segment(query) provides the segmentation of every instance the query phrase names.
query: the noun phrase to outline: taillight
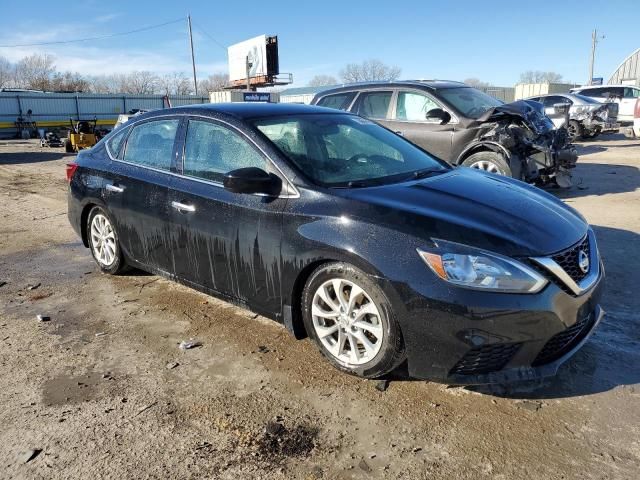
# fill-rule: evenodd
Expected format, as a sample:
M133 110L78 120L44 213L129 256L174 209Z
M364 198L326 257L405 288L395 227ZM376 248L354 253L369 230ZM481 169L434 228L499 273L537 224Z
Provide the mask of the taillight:
M634 112L634 118L640 118L640 98L636 100L636 102Z
M72 179L74 174L78 167L78 164L74 163L68 163L66 166L66 177L68 182L70 183Z

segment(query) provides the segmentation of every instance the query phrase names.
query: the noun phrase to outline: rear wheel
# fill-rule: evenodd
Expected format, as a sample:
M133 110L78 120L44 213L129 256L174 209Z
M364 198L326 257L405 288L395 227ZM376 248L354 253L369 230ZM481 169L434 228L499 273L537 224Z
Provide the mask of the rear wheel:
M313 272L305 287L302 300L303 310L303 318L307 332L315 341L323 355L339 370L355 375L367 378L376 378L392 371L404 360L404 346L399 325L394 315L390 304L383 292L366 274L353 266L345 263L331 263L322 266Z
M508 176L512 176L512 171L504 157L504 156L498 153L490 151L481 151L473 154L466 158L462 163L463 166L485 171L491 173Z
M574 141L582 137L583 131L582 125L578 121L570 120L567 129L570 141Z
M120 247L117 233L109 216L101 207L94 207L89 214L86 227L89 246L93 257L101 270L106 273L112 274L116 274L126 270L126 263Z

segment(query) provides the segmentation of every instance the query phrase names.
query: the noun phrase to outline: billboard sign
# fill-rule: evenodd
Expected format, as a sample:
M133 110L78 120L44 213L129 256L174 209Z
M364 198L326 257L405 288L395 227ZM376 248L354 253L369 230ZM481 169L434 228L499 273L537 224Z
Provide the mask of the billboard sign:
M591 83L591 85L603 85L603 77L593 77Z
M264 76L268 75L267 60L267 39L266 35L261 35L233 45L228 48L229 81L236 81L246 79L246 61L247 57L250 64L249 77Z

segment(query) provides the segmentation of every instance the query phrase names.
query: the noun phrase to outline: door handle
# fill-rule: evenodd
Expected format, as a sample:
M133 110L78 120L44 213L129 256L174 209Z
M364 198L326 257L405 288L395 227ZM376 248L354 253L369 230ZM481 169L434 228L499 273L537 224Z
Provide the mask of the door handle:
M111 184L106 184L105 187L106 190L110 192L117 193L122 193L124 190L124 188Z
M176 201L171 201L171 206L175 209L181 212L195 212L195 206L193 205L189 205L181 203Z

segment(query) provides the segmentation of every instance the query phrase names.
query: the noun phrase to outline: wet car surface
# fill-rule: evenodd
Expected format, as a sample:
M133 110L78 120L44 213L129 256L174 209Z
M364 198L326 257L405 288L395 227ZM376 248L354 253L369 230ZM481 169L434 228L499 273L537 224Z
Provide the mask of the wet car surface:
M388 374L406 360L411 376L458 384L495 383L553 375L593 332L604 314L599 304L604 276L595 235L581 215L551 195L514 180L466 168L454 169L385 129L359 116L306 106L226 104L170 109L142 115L69 165L69 220L104 272L119 273L126 263L174 279L200 290L243 305L284 324L296 336L310 335L334 367L371 379Z
M585 479L634 478L640 466L638 397L640 385L638 340L640 302L632 287L640 282L637 269L628 268L639 254L640 219L629 214L640 205L639 142L604 136L578 147L582 158L574 174L579 187L555 193L586 217L595 230L608 277L602 303L607 315L582 349L550 379L501 387L448 388L442 385L407 379L399 370L383 392L375 388L379 383L367 382L319 366L323 360L311 343L293 340L278 324L158 277L135 271L120 277L102 275L67 222L64 166L74 158L55 151L42 152L37 144L0 144L0 192L5 206L0 224L0 283L8 282L0 287L0 363L13 375L0 375L3 429L0 433L0 456L4 461L3 478L153 477L322 478L576 478ZM204 346L188 351L178 350L178 344L194 336ZM23 452L36 448L43 450L35 460L23 464ZM271 421L283 424L283 430L269 426L275 437L264 432ZM37 323L36 314L50 314L51 322Z

